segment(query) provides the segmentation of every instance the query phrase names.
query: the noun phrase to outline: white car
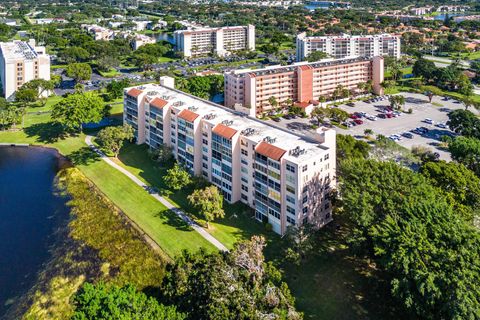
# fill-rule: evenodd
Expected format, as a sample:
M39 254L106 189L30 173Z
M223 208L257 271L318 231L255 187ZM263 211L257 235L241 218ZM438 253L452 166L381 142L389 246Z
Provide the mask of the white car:
M448 128L448 126L444 123L438 123L434 126L444 129Z
M432 119L428 118L427 117L424 121L425 123L430 124L434 124L434 121Z

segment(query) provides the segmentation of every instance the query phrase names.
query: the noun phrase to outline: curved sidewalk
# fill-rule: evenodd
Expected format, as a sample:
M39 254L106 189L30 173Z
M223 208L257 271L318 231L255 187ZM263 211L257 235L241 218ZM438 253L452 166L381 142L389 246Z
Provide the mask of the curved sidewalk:
M229 251L226 247L203 228L190 218L181 210L173 205L167 200L161 196L157 193L152 193L151 196L153 197L178 216L209 242L217 248L222 251ZM99 155L101 159L111 166L123 173L135 183L145 189L149 187L148 185L143 182L129 171L114 162L101 151L93 145L92 140L93 136L87 135L85 139L86 144Z

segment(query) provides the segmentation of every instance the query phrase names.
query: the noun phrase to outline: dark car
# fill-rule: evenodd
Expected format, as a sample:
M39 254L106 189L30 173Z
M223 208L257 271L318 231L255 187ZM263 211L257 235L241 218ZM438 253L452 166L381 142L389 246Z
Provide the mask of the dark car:
M280 122L282 120L278 117L273 117L272 120L276 122Z
M384 113L380 113L376 116L379 118L383 119L387 118L385 114Z
M405 132L401 135L407 138L411 139L413 138L413 134L408 132Z
M363 121L359 119L355 119L354 122L358 125L364 124L363 123Z
M352 119L358 119L359 117L355 114L350 114L349 118L350 117Z
M352 107L353 107L356 105L352 102L348 103L345 105Z

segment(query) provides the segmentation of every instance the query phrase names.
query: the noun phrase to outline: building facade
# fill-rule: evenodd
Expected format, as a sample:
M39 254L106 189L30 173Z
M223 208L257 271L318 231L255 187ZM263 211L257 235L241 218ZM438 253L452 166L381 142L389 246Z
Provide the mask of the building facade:
M184 57L189 57L210 54L214 53L220 56L225 56L232 52L242 50L255 50L255 28L252 24L245 26L239 26L216 28L196 28L189 30L177 30L174 34L177 50L183 53Z
M39 79L50 80L50 57L46 52L44 47L35 46L35 39L28 42L19 41L5 42L0 43L0 80L2 89L2 93L5 98L9 100L14 100L15 92L24 84L35 79Z
M382 94L381 84L384 79L384 64L383 57L375 57L373 58L355 58L334 60L330 59L312 63L303 62L287 66L274 66L256 70L247 69L231 71L224 74L225 106L245 112L252 116L257 115L272 109L270 102L272 96L279 104L288 100L292 102L303 102L318 101L322 97L329 97L339 85L353 91L358 90L358 83L371 82L374 90L377 94Z
M349 57L363 57L386 56L391 56L400 59L401 50L400 37L394 35L388 34L352 36L345 34L341 36L314 36L308 37L305 32L298 35L296 41L296 53L297 61L304 61L312 52L319 51L325 52L330 58L339 59Z
M152 148L157 148L165 144L171 147L175 158L193 174L204 177L220 189L226 202L232 203L240 201L253 208L257 220L270 223L274 231L283 235L289 225L300 226L309 222L320 227L331 221L332 208L329 197L335 186L335 131L330 129L319 129L313 138L306 138L267 124L224 107L168 87L154 84L149 84L125 89L124 112L124 122L134 127L137 144L145 143Z

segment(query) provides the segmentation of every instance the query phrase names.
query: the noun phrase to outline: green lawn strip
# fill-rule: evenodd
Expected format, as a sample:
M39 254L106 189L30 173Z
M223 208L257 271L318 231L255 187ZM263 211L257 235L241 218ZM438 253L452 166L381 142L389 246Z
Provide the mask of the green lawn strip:
M146 192L144 189L134 183L125 175L103 161L99 161L85 165L79 165L79 167L86 176L110 199L151 237L155 240L170 257L174 257L180 254L184 249L195 251L203 247L209 250L215 250L213 246L190 227L185 224L181 219Z
M162 166L151 159L147 152L148 148L146 145L142 145L126 144L122 150L116 162L123 167L128 170L144 182L159 189L170 202L175 206L194 216L195 211L188 202L187 197L194 189L188 188L175 192L167 192L168 188L163 181L167 168ZM271 239L280 238L276 234L266 231L263 225L252 218L252 210L243 204L237 203L232 205L224 202L225 217L214 221L207 230L218 240L231 249L235 242L249 238L255 234L262 234ZM203 224L203 221L198 221Z

